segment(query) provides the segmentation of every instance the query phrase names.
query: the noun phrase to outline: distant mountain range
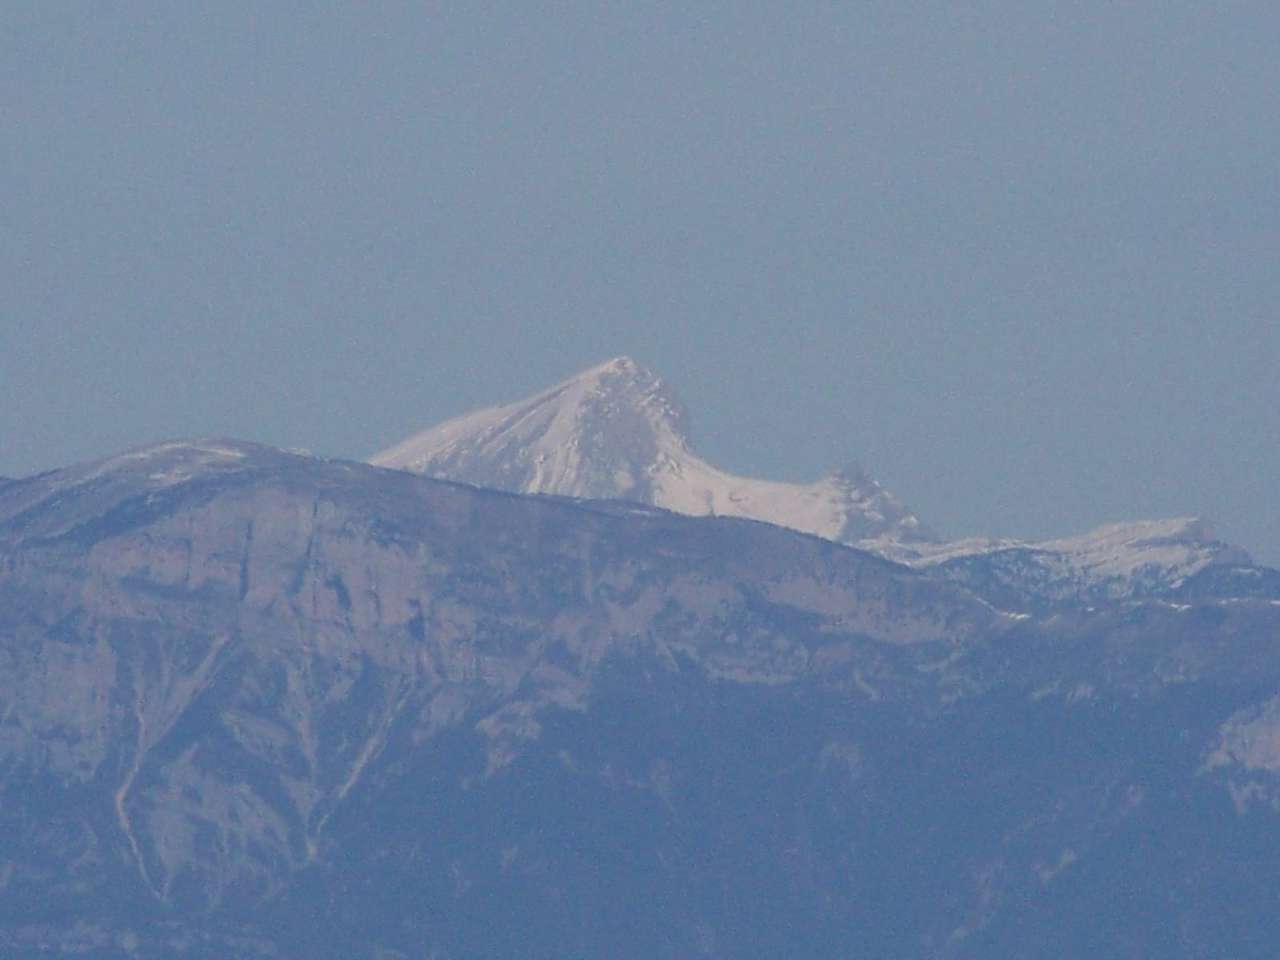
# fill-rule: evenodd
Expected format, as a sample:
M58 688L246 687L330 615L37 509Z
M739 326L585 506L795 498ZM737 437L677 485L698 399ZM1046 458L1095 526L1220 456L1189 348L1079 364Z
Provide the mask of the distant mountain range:
M711 465L692 452L686 410L660 378L628 357L619 357L581 373L529 399L468 414L422 432L371 458L374 464L511 492L634 501L694 516L736 516L776 524L863 549L914 567L931 567L1013 609L1047 609L1056 605L1173 593L1209 566L1251 567L1247 552L1216 539L1203 521L1193 518L1114 524L1080 536L1035 543L984 537L944 543L896 497L860 467L835 471L811 484L791 484L734 476Z
M147 960L247 958L763 958L1218 957L1271 959L1280 871L1280 575L1264 569L1210 564L1167 595L1014 612L942 574L959 556L920 570L778 526L731 517L690 517L626 501L519 495L221 439L167 443L13 482L0 489L0 956ZM1008 569L1040 560L996 550Z
M935 538L900 501L859 468L833 472L812 485L787 484L740 477L722 471L695 455L688 439L686 410L658 377L629 358L620 357L582 373L527 400L462 416L419 434L371 459L374 464L515 492L640 502L691 515L735 516L765 521L851 545L876 537L906 544Z
M621 357L525 401L449 421L362 465L217 438L168 442L0 485L0 957L104 960L589 958L748 958L982 960L992 957L1274 958L1280 839L1280 572L1258 566L1190 518L1122 525L1052 542L942 541L866 472L851 468L805 486L731 476L695 456L681 407L655 375Z

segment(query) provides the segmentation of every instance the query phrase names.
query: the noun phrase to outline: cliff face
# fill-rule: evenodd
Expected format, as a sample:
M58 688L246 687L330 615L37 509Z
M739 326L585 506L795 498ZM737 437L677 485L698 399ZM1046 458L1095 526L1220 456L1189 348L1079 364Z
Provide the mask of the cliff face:
M1279 797L1266 740L1280 683L1279 606L1264 598L1118 605L1041 621L1001 613L960 588L857 551L759 523L682 517L631 505L514 496L235 443L202 441L158 447L8 485L0 493L0 938L5 955L371 957L564 956L764 956L798 943L804 956L844 956L858 942L890 955L967 957L1036 932L1066 938L1072 909L1105 909L1119 886L1179 914L1187 950L1215 936L1214 897L1252 897L1277 860L1258 858L1214 893L1233 845L1271 841ZM1115 858L1156 830L1192 846L1143 877Z

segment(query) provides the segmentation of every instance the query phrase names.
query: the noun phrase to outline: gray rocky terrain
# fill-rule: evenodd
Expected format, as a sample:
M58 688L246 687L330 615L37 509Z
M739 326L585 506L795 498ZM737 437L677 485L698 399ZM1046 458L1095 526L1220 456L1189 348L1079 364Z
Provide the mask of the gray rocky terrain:
M1008 609L949 580L815 537L744 519L687 517L636 504L515 495L228 441L167 443L0 487L0 953L7 957L714 957L1271 956L1280 860L1280 597L1273 572L1246 566L1179 594L1030 612Z

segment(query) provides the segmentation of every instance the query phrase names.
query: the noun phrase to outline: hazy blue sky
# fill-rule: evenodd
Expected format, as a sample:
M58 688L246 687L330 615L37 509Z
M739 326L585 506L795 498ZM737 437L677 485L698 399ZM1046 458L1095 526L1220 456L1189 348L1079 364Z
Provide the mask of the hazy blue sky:
M629 353L667 377L691 408L698 449L727 468L801 479L857 458L945 534L1055 535L1122 518L1201 512L1262 557L1280 561L1280 110L1280 5L1273 3L548 3L9 3L0 4L0 473L23 474L170 436L216 433L360 458L418 428L482 403L511 400L613 354Z

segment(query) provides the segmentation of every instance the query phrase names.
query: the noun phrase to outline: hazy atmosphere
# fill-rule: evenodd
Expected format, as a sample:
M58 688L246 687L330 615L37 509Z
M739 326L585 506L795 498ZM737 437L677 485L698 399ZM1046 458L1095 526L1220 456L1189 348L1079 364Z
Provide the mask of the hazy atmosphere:
M798 480L857 459L944 535L1058 536L1117 519L1200 513L1262 561L1280 562L1280 317L1280 122L1275 111L1280 13L1273 4L1072 5L966 4L273 4L45 3L6 3L0 40L0 149L6 184L0 195L0 475L23 475L167 437L216 434L361 459L420 428L476 406L513 400L611 356L628 353L665 377L690 408L697 449L730 470Z

